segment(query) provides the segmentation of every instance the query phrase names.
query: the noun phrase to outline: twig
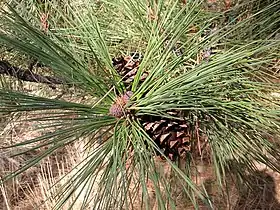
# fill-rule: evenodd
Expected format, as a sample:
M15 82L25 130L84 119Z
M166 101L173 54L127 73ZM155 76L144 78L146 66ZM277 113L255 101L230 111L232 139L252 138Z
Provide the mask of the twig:
M48 76L44 76L34 73L31 71L22 69L11 65L9 62L5 61L0 61L0 74L5 74L16 78L25 81L34 82L38 83L53 84L63 84L63 80L60 79L55 77Z
M202 156L201 146L199 133L199 129L198 118L196 121L195 131L196 129L197 144L198 142L197 146L198 144L198 149L200 157Z

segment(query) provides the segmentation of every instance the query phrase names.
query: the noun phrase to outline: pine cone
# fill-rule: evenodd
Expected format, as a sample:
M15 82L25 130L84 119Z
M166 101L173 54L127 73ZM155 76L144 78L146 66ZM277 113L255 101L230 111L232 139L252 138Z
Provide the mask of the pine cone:
M191 127L184 119L183 121L184 114L177 110L170 110L167 114L173 117L179 118L181 119L163 119L162 117L148 116L144 116L136 117L139 119L148 135L153 139L166 156L170 158L170 160L175 161L179 157L184 158L190 152L191 148ZM127 88L130 86L134 79L139 67L140 61L131 56L122 57L122 56L112 60L114 66L117 71L122 77L123 81ZM110 114L115 117L120 118L124 116L127 112L125 109L126 105L130 98L133 92L129 91L124 94L118 97L115 102L110 109ZM149 74L145 71L142 76L140 81L144 81Z
M140 60L139 59L135 59L135 56L128 56L122 57L114 58L112 60L113 65L122 78L122 79L124 83L127 87L131 84L135 77L137 73L138 68L140 63ZM147 78L148 74L147 72L144 72L140 79L142 82Z
M145 130L154 141L158 145L160 149L162 149L164 154L172 160L174 160L178 157L185 157L190 150L190 143L191 139L190 126L183 120L160 119L162 120L158 120L151 122L144 122L143 125Z

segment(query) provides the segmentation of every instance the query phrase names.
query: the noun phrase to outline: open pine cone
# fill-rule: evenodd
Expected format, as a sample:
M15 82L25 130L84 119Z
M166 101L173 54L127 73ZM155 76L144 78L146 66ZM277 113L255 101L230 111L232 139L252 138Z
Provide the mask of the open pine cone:
M126 86L126 87L130 86L130 85L134 79L138 70L140 62L140 60L135 58L137 56L124 56L126 57L120 56L122 57L114 58L112 60L113 65L122 78L123 82ZM148 74L147 72L144 72L139 80L143 82L146 78L147 78Z
M179 112L175 112L172 114L181 119L172 119L150 116L136 116L142 124L144 129L147 133L155 142L163 152L170 160L175 161L178 157L185 158L191 150L192 130L191 125L186 122ZM124 83L128 91L118 97L115 102L110 109L110 114L115 117L120 118L125 116L126 112L125 107L133 93L128 89L133 81L139 67L140 61L139 59L135 59L131 56L122 56L117 58L113 58L112 62L114 66L117 71L121 76ZM142 76L140 81L144 81L149 74L145 71Z
M163 153L172 160L176 160L177 157L185 157L191 148L191 127L184 120L164 119L152 121L147 121L143 123L144 129L155 142L159 147L159 148L163 150Z

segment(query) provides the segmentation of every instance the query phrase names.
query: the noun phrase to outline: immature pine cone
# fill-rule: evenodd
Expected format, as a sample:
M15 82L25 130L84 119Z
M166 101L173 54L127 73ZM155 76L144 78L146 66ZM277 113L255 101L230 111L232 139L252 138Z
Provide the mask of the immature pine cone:
M113 106L111 106L109 111L110 115L111 115L117 118L120 118L125 115L125 107L133 93L131 92L133 91L127 91L127 92L117 98L114 104L111 105Z

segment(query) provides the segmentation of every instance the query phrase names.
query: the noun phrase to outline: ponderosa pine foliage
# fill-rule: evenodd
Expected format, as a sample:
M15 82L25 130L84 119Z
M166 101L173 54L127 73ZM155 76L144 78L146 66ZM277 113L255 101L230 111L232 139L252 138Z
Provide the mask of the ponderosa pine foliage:
M0 111L6 113L41 113L30 120L43 121L46 127L55 127L55 131L10 147L20 147L32 145L31 151L47 147L36 157L31 159L21 168L3 179L3 182L18 175L58 149L75 141L88 141L85 151L87 155L76 174L61 188L55 209L60 209L75 191L85 194L82 209L128 209L133 207L135 198L141 196L142 209L151 209L151 200L146 186L151 182L156 194L158 209L176 209L176 204L173 191L174 183L168 179L157 165L156 157L160 157L170 165L176 184L197 209L197 198L201 199L211 208L216 208L207 192L193 182L190 175L197 160L202 160L213 166L217 182L221 189L230 181L230 177L235 177L237 181L248 183L247 174L256 169L255 163L263 163L275 171L280 171L279 158L280 111L279 102L270 94L279 91L279 84L274 82L280 76L271 68L279 58L279 35L280 14L276 12L280 7L280 1L271 1L257 9L250 7L258 1L245 1L225 12L211 12L205 9L201 1L197 0L184 2L180 1L114 0L110 1L86 1L87 7L65 3L68 12L64 14L64 8L55 1L48 5L53 13L59 14L59 22L52 21L50 16L47 28L41 28L25 20L11 6L1 18L2 29L0 36L0 42L38 60L42 64L49 67L55 76L62 79L66 85L75 87L92 96L92 103L82 104L34 96L4 88L0 89ZM99 180L99 189L93 189L92 184Z

